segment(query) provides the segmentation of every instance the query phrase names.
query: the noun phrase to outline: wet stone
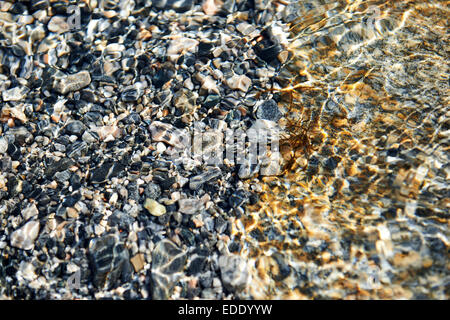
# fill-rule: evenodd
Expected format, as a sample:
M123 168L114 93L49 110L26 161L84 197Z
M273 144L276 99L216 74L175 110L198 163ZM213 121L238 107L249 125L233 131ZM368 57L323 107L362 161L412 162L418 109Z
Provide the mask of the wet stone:
M172 9L176 11L177 12L185 12L192 9L194 4L194 0L157 0L152 2L153 6L159 9L162 9L167 10Z
M283 116L279 110L277 103L272 99L269 100L264 102L260 105L259 106L256 112L256 116L258 119L269 120L276 122Z
M87 86L91 83L91 79L90 75L88 71L81 71L77 73L65 76L61 78L55 79L54 85L54 89L60 93L64 95L70 92L77 91Z
M210 181L220 176L221 174L221 170L217 168L212 168L201 174L191 178L189 182L189 186L191 190L196 190L202 185L206 182Z
M116 176L125 169L125 165L118 161L107 160L100 166L92 171L90 179L91 183L103 183L107 181L108 179Z
M10 240L11 246L22 249L26 250L30 250L34 248L34 243L39 233L40 226L39 221L33 220L28 222L23 226L12 233Z
M51 18L47 26L49 30L49 31L57 33L62 33L66 32L70 30L70 27L65 18L60 16L55 16Z
M181 199L178 201L179 205L179 211L182 213L191 215L200 213L204 209L204 205L202 200L198 199Z
M163 239L157 243L152 253L152 262L151 271L152 287L151 285L152 299L157 300L168 299L172 293L173 288L175 284L181 277L181 272L184 268L186 261L186 253L179 248L178 246L168 239Z
M147 198L144 203L144 208L148 210L149 213L154 216L160 216L166 213L166 209L164 205L162 205L155 200Z
M131 226L134 222L135 221L133 217L127 213L119 210L115 210L112 215L108 218L108 225L112 226L112 227L116 226L120 230L129 230Z
M27 87L21 86L19 86L3 91L2 94L3 101L7 102L8 101L20 101L24 99L29 91L30 91Z
M115 235L110 234L102 237L91 240L89 244L89 255L93 273L93 284L98 288L114 288L121 284L131 280L132 269L129 259L129 253L128 251Z
M250 277L248 270L247 265L245 261L242 257L235 255L229 256L221 256L219 259L219 264L221 275L222 282L227 289L231 291L240 291L244 289L247 285L249 281Z
M144 190L145 197L156 200L161 194L161 189L158 184L151 182L149 182L146 186Z
M33 141L33 135L24 127L18 127L16 128L11 128L9 131L9 133L13 134L15 139L15 142L21 145L27 144Z
M130 102L138 100L142 94L142 91L138 88L132 88L123 92L121 96L123 102Z
M203 106L207 108L211 108L214 107L219 104L221 99L219 95L217 95L211 94L210 96L209 94L203 103Z
M6 138L4 137L0 137L0 154L2 155L6 153L8 149L8 142Z
M247 92L248 91L250 87L252 82L251 79L244 75L233 75L231 78L227 79L226 83L230 88L235 90L239 90L243 92Z
M84 133L85 129L85 126L81 121L77 120L75 121L71 121L65 128L65 129L68 134L80 136Z
M157 121L153 121L149 127L151 134L153 140L157 142L164 142L172 146L180 147L184 145L184 135L182 131L173 126L169 124Z
M60 172L66 170L70 167L76 163L71 159L67 158L62 158L62 159L58 161L55 163L49 165L46 170L45 173L47 177L52 178L55 174L56 172Z

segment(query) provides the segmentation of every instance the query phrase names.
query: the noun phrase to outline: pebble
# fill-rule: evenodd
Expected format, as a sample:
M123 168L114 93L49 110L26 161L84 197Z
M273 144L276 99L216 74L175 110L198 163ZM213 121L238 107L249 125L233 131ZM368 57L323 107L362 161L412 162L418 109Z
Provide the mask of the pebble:
M38 209L37 208L35 203L31 204L24 209L22 210L21 214L25 221L26 221L33 217L38 215L39 213Z
M39 221L33 220L28 222L23 226L12 233L10 240L11 246L25 250L29 250L33 249L35 240L38 236L40 227Z
M144 268L145 264L145 259L143 254L142 253L138 253L140 254L137 254L130 259L131 264L132 264L135 271L136 272L138 272Z
M179 207L179 211L182 213L191 215L201 213L201 212L204 208L204 204L202 200L198 199L180 199L179 201L178 199Z
M47 26L49 30L49 31L57 33L62 33L66 32L70 30L70 27L65 18L61 16L55 16L51 18Z
M30 89L24 86L18 86L4 91L3 90L2 95L3 101L7 102L8 101L19 101L23 100L26 96Z
M163 239L157 243L152 253L152 264L151 269L152 287L151 285L152 297L155 300L163 300L167 299L171 296L175 283L179 280L187 259L186 253L182 250L173 242L167 239Z
M233 75L232 77L226 80L227 85L232 89L237 90L241 90L242 92L246 92L248 91L250 87L252 82L251 79L244 75Z
M165 206L159 203L155 200L148 198L147 198L144 203L144 208L146 208L150 214L151 214L154 216L160 216L166 213L166 209Z
M91 83L91 77L89 71L81 71L74 74L68 75L59 79L55 79L53 88L60 93L64 95L70 92L77 91L86 87Z
M76 120L68 123L65 128L66 132L69 134L80 136L84 133L85 127L85 126L81 121L77 120Z
M242 257L235 255L222 255L219 259L219 264L221 275L222 283L228 290L233 291L240 291L246 288L247 285L250 280L250 275L248 271L247 263Z
M276 122L282 117L281 111L280 113L277 103L272 99L269 100L265 101L260 105L258 107L256 113L256 117L259 119L268 120Z
M129 259L129 252L119 240L116 235L110 234L99 238L92 239L89 244L89 253L90 259L93 269L93 282L96 287L101 288L105 287L110 289L116 287L121 284L131 280L131 265Z
M217 168L212 168L201 174L194 177L190 178L189 182L189 186L191 190L196 190L202 185L206 182L210 181L220 176L221 174L221 170Z
M172 9L176 11L177 12L185 12L192 9L194 4L194 0L155 0L151 3L157 8L163 10L167 10Z
M176 146L180 147L184 145L184 141L183 140L184 136L182 131L169 124L158 121L153 121L149 127L151 134L153 140L159 142L164 142L172 146Z
M6 138L4 137L0 137L0 154L5 154L7 152L8 148L8 142Z

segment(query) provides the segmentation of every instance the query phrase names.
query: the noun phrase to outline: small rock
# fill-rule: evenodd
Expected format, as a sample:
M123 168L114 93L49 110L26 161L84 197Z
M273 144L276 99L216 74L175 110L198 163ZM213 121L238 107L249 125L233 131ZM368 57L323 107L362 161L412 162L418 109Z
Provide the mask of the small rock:
M152 284L151 288L152 292L152 298L155 300L161 300L168 299L176 282L180 279L182 271L186 262L186 253L179 248L171 241L167 239L163 239L157 243L152 253L152 263L151 272Z
M8 148L8 142L6 138L4 137L0 137L0 154L5 154L7 152Z
M171 59L176 61L181 53L185 53L189 51L192 52L196 50L194 49L198 47L199 41L194 39L183 37L172 40L167 50L167 54Z
M214 15L220 10L222 3L220 0L204 0L202 4L202 8L205 14L210 15Z
M272 99L269 100L264 102L258 107L256 112L256 116L258 119L269 120L276 122L283 116L279 110L277 103Z
M103 164L93 170L92 171L90 179L91 183L104 183L109 178L115 177L116 176L125 169L125 167L122 163L118 161L106 160Z
M161 189L159 185L153 182L149 182L146 186L144 192L145 196L148 198L156 200L161 194Z
M50 32L61 33L68 32L70 29L70 27L65 18L60 16L56 16L52 17L47 26Z
M251 79L244 75L234 75L226 81L227 85L232 89L236 90L240 90L244 92L247 92L251 84Z
M4 91L3 90L2 95L3 101L20 101L24 99L29 91L31 90L24 86L18 86Z
M197 190L202 184L220 176L221 174L221 170L217 168L213 168L213 169L208 170L205 172L190 179L189 184L190 189L195 190Z
M130 259L131 264L132 264L135 271L136 272L138 272L144 268L145 262L144 255L140 253L136 255Z
M24 127L17 127L9 129L9 133L11 133L13 134L15 138L15 142L19 144L20 145L31 143L33 139L33 135Z
M22 216L24 219L26 221L33 217L38 215L39 213L39 212L35 204L33 203L28 206L21 212Z
M194 4L194 0L155 0L151 2L153 6L161 10L167 10L172 9L180 13L185 12L192 9Z
M80 121L79 120L75 120L68 123L65 128L68 134L73 135L80 136L84 133L85 129L85 125Z
M145 201L144 206L149 212L151 214L155 216L160 216L166 213L166 209L164 205L162 205L155 200L147 198Z
M86 71L81 71L75 74L68 75L62 78L56 79L54 83L54 89L62 94L66 94L69 92L77 91L83 88L88 86L91 82L90 72Z
M227 289L231 291L242 291L247 285L249 281L250 276L248 270L247 265L245 260L239 256L235 255L231 255L229 256L221 256L219 259L219 265L221 273L222 282Z
M149 127L151 134L153 140L159 142L164 142L172 146L182 147L185 144L184 139L184 135L182 131L177 129L173 126L169 124L157 121L153 121Z
M26 250L31 250L34 246L34 242L38 236L39 232L40 225L38 221L32 220L27 223L23 226L12 233L10 238L11 246Z
M131 280L131 266L129 260L129 253L128 251L115 235L110 234L99 238L91 239L89 246L89 255L93 272L93 283L98 288L104 288L105 286L110 289L117 286L122 282L126 282Z
M185 214L191 214L189 215L200 213L204 208L204 204L202 200L198 199L181 199L178 201L179 205L179 211Z

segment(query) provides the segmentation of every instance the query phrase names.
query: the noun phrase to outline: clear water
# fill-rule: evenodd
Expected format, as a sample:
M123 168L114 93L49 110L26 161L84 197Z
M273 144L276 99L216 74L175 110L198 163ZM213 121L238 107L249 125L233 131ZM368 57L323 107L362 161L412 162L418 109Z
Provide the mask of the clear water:
M285 106L289 111L286 121L287 141L281 148L288 167L280 177L264 178L260 204L248 208L250 215L234 222L234 237L244 244L241 254L250 260L252 267L252 281L246 295L256 298L289 298L400 299L423 298L448 299L450 288L449 241L449 128L450 120L449 97L449 1L300 1L295 3L297 15L291 26L291 49L295 57L284 71L286 82L282 93Z

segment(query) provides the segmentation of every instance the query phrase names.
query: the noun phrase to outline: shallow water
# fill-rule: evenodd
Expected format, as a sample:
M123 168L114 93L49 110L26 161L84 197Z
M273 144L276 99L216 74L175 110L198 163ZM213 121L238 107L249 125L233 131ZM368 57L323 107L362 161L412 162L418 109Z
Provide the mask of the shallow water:
M282 73L287 80L281 92L287 111L285 122L287 138L281 148L286 166L285 174L277 177L263 178L260 204L248 208L250 215L234 222L234 238L245 244L240 253L251 261L253 279L247 295L256 298L339 298L352 299L425 298L448 299L450 286L449 259L449 139L449 50L448 1L301 1L297 3L298 15L291 24L291 51L295 56Z

